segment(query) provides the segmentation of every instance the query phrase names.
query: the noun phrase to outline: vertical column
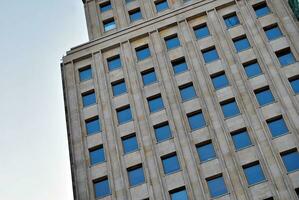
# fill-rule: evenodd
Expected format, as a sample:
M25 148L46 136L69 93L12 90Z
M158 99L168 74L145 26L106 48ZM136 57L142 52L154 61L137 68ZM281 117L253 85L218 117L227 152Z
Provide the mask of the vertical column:
M118 22L118 27L120 28L124 28L128 26L128 24L127 17L124 17L128 14L125 11L124 7L123 2L122 0L113 0L113 4L115 5L114 8L114 13L116 10L116 13L115 18L118 17L116 18L118 19L114 19Z
M142 2L144 6L143 6L145 9L146 18L148 19L153 18L155 14L155 10L154 9L156 8L153 8L153 2L151 1L145 0L141 0L141 2Z
M97 12L97 3L93 0L94 1L89 1L84 4L86 20L88 29L89 39L92 40L96 38L100 37L101 33L100 34L100 29L99 18Z

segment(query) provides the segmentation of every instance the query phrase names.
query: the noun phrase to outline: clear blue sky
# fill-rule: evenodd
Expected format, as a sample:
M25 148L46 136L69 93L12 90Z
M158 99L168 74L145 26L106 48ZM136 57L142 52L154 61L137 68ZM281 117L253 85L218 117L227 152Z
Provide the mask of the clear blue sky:
M0 200L72 200L71 180L64 111L60 69L60 62L61 58L69 48L88 41L82 0L29 0L25 1L1 0L0 9L0 116Z

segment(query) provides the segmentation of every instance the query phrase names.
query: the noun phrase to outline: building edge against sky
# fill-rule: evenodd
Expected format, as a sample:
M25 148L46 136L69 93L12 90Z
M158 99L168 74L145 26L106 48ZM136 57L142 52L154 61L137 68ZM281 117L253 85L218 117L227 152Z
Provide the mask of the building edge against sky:
M61 66L74 194L76 200L98 199L111 200L143 200L147 199L158 200L212 199L227 200L268 200L272 199L297 200L299 193L299 48L298 2L285 0L83 0L90 42L71 48L63 58Z

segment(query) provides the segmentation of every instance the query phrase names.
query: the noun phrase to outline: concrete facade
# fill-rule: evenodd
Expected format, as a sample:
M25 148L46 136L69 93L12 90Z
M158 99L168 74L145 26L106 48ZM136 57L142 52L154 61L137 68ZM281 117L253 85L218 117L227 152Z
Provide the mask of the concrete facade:
M113 9L102 13L99 9L99 5L109 0L84 0L90 42L72 48L63 59L61 66L63 82L74 193L76 200L96 200L94 182L108 177L111 194L99 199L110 200L169 200L171 191L184 187L190 200L212 199L207 181L214 177L223 176L228 192L216 198L220 200L261 200L270 198L282 200L294 200L298 199L295 189L299 188L299 171L287 172L281 156L285 152L299 150L299 95L294 92L289 81L299 77L299 26L286 0L166 0L170 8L158 13L155 9L155 0L138 0L127 3L123 0L110 0ZM248 185L244 172L244 167L253 163L260 163L266 180L253 185ZM176 152L180 165L180 170L168 175L164 175L161 157ZM289 133L273 138L266 123L281 116L286 124ZM244 129L248 132L252 145L241 150L236 151L232 138L234 132ZM211 141L216 153L216 158L206 162L200 162L196 147ZM136 166L142 166L144 172L145 182L134 187L130 186L127 169ZM169 124L173 136L164 142L157 142L153 127L166 122ZM136 133L139 149L129 154L124 154L121 137ZM254 92L266 87L270 89L275 100L270 104L259 106ZM101 145L105 148L105 162L95 165L90 164L89 150ZM236 102L241 113L226 119L220 105L232 99ZM191 130L187 117L198 112L203 114L206 125L199 129ZM149 111L147 99L161 94L165 108L153 113ZM85 126L85 121L98 116L102 127L99 133L88 135ZM192 82L197 96L189 101L182 101L179 88ZM128 105L131 109L133 120L119 125L116 110ZM229 82L228 86L218 90L214 89L211 77L224 71ZM248 78L243 66L257 60L262 72L259 76ZM276 56L283 50L289 50L294 56L296 62L283 67ZM278 25L282 33L282 37L269 41L266 36L264 27ZM159 81L144 87L141 74L153 68ZM173 72L172 61L184 57L188 67L187 71L177 74ZM111 84L120 80L125 80L127 93L117 96L113 95ZM245 35L250 43L250 48L240 52L236 51L233 41ZM81 95L89 91L95 91L97 103L84 108ZM207 37L197 40L193 28L206 23L211 34ZM119 54L123 67L112 71L108 70L107 59ZM137 60L135 49L147 44L151 53L150 57L141 61ZM164 39L175 34L179 37L180 46L169 51L166 47ZM206 64L202 52L215 47L220 58ZM241 24L228 29L223 17L235 12ZM92 70L92 79L85 81L79 81L79 70L89 65ZM272 12L262 17L257 17L253 7L265 3ZM144 18L131 24L128 12L139 7ZM116 22L116 29L105 32L102 25L104 21L113 18Z

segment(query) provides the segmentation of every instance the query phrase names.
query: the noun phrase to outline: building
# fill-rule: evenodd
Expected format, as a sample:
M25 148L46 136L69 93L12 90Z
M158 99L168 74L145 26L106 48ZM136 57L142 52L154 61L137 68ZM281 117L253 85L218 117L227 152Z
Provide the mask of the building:
M286 0L127 0L84 0L84 4L90 41L68 51L61 66L65 99L74 193L75 200L92 200L97 199L112 200L186 200L218 199L223 200L293 200L298 199L299 187L299 30L297 18Z

